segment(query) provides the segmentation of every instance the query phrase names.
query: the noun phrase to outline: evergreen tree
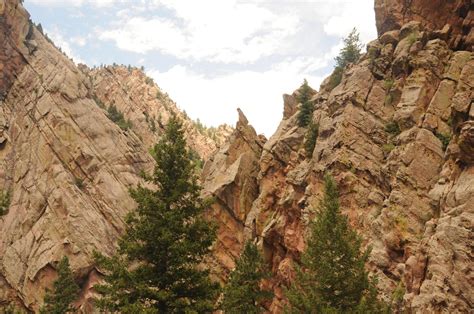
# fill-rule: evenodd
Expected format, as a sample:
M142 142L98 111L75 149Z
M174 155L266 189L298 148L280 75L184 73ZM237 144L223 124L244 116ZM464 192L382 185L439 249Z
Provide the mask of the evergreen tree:
M314 109L314 104L310 101L311 93L311 89L308 84L307 80L305 79L299 90L299 95L298 100L301 104L300 110L298 114L298 125L301 127L305 127L309 125L312 120L312 116Z
M273 295L271 291L261 290L260 284L263 279L270 277L270 273L266 270L266 266L260 253L256 245L249 241L246 244L240 257L236 262L236 267L231 273L227 284L224 289L223 303L222 306L225 313L246 313L253 314L265 312L261 302L272 298Z
M325 191L323 200L319 203L319 211L316 218L310 226L310 233L307 243L307 248L301 259L301 266L296 268L296 277L294 282L287 292L287 296L290 304L290 312L295 313L381 313L384 309L383 305L376 300L377 293L374 282L370 280L364 266L369 254L369 250L361 251L361 238L350 228L347 218L340 213L337 185L332 177L327 175L325 179Z
M68 258L65 255L58 265L58 277L53 285L53 291L47 291L44 300L44 304L39 313L50 314L62 314L76 311L75 309L71 304L77 297L79 291L79 287L74 280L73 274L70 267Z
M359 38L359 34L356 28L353 28L349 35L344 39L344 46L337 57L335 59L337 67L344 68L350 63L354 63L357 62L361 55L362 45Z
M329 85L329 89L331 90L340 84L345 67L350 63L354 63L357 62L361 55L362 45L359 38L359 34L355 27L351 32L344 40L344 46L341 50L338 56L335 58L336 64L335 68L330 78Z
M140 186L130 193L138 204L137 209L128 215L126 221L126 232L120 240L117 254L110 259L96 252L96 261L105 271L105 284L97 286L97 291L104 296L98 300L98 305L103 309L125 313L199 313L212 311L218 292L218 285L211 282L209 278L209 272L198 267L209 250L216 236L215 227L203 218L203 211L210 204L200 197L200 187L197 182L193 164L187 151L181 122L174 115L169 121L163 136L154 149L156 164L151 181L158 187L156 191Z

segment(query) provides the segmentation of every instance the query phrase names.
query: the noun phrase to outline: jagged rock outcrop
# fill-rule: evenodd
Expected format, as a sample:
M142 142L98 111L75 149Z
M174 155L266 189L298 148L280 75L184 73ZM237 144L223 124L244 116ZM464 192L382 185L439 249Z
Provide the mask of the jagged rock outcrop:
M259 189L256 178L259 171L259 159L266 139L262 136L257 135L254 129L249 123L242 111L238 109L239 119L228 143L224 146L206 163L202 173L204 194L206 196L214 198L215 202L209 210L207 214L210 220L218 222L218 236L213 255L208 262L212 265L211 269L216 276L221 279L225 278L228 270L234 268L234 261L239 254L246 241L255 236L256 232L252 223L247 223L249 213L253 202L258 195Z
M0 67L2 75L0 79L0 193L11 196L8 211L0 217L0 310L10 304L29 311L37 311L43 299L45 287L50 287L56 276L56 264L64 255L68 256L76 278L81 287L81 296L77 303L85 312L91 312L89 300L93 295L92 287L101 275L94 269L93 250L108 254L113 252L124 225L123 218L135 205L128 190L142 182L141 173L152 171L154 162L148 150L166 123L168 115L173 112L185 119L187 139L202 157L207 158L217 146L215 141L200 133L191 121L183 115L166 95L157 101L158 86L146 83L147 79L141 71L135 70L130 73L124 67L111 67L92 70L83 67L79 68L53 45L31 21L20 0L0 0ZM107 107L114 103L134 125L125 131L107 117L107 110L98 105L98 101ZM162 125L157 119L156 132L151 131L146 116L158 118L159 114L163 115ZM222 132L228 132L228 128L221 128Z
M442 0L414 0L410 1L392 0L375 0L376 23L379 35L383 34L390 30L397 29L408 22L415 21L421 22L426 28L433 30L432 38L439 38L445 40L451 48L456 49L473 51L474 43L474 3L470 0L454 0L450 1Z
M346 69L340 84L332 90L324 83L312 100L315 105L313 122L319 124L319 134L312 157L308 157L303 148L306 130L297 126L297 93L284 96L284 116L276 132L265 144L260 157L258 174L254 177L258 183L258 194L248 214L245 226L255 225L256 235L274 275L269 285L273 287L276 296L269 308L270 312L281 312L285 301L282 288L292 280L293 268L305 246L305 229L322 192L322 180L325 172L330 171L339 183L341 194L341 203L352 224L373 248L368 268L379 277L379 287L388 303L396 286L405 288L402 305L405 310L416 312L469 312L473 307L472 244L474 224L473 107L474 53L460 50L469 42L463 37L457 44L452 40L459 35L450 13L426 3L421 20L407 15L396 16L396 23L388 27L381 24L392 5L405 6L403 1L376 1L380 38L368 44L368 52L359 61ZM437 22L428 23L436 17L428 12L444 14L441 27L450 20L454 27L452 36L440 36ZM238 228L234 239L243 237ZM453 5L462 1L449 1L445 5Z

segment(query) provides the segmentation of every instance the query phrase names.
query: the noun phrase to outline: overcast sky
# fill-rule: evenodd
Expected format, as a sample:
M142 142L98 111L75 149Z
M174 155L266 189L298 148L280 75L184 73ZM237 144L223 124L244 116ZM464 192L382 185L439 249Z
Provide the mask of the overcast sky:
M90 66L115 63L145 67L147 73L164 90L194 119L199 118L207 125L217 125L222 123L235 124L237 117L236 108L240 107L259 133L271 135L281 119L283 110L282 93L292 93L306 77L312 87L318 89L321 82L332 70L335 58L341 46L341 39L347 35L353 27L357 27L364 43L376 38L375 19L373 9L373 0L324 0L316 1L278 0L34 0L26 0L25 4L35 22L40 22L53 41L77 62L82 62Z

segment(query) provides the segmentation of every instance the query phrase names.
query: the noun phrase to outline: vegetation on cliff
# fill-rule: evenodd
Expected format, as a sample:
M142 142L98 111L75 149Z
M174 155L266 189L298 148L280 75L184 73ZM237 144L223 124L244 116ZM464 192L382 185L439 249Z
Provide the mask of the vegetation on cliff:
M40 311L41 314L62 314L74 312L76 310L71 304L78 298L79 288L75 281L69 264L69 260L65 255L58 265L58 276L53 285L53 290L46 293L44 300L44 304Z
M384 306L377 299L377 292L374 281L369 278L368 273L365 269L365 264L371 250L361 250L362 240L358 234L350 228L347 217L340 213L339 200L337 185L332 177L328 175L325 177L324 196L319 205L317 216L310 226L306 250L301 257L301 265L296 268L296 278L287 292L290 313L380 313L384 311Z
M223 302L222 307L225 313L264 313L264 309L261 303L266 300L271 300L273 293L261 288L262 279L270 278L271 275L256 245L249 241L246 244L240 257L236 262L236 267L231 273L223 294Z
M331 75L329 83L329 89L331 90L341 83L343 71L348 64L357 62L361 55L362 45L359 38L359 33L355 27L351 32L344 40L344 46L341 50L339 54L335 59L336 63L335 69Z
M126 232L120 240L117 254L109 258L96 252L96 259L99 265L105 272L105 284L96 286L97 290L103 297L98 300L98 305L105 310L127 313L168 313L209 312L213 310L219 286L211 282L208 271L198 266L209 252L216 235L214 226L203 219L202 214L208 203L200 197L201 188L198 184L194 169L194 163L190 160L181 123L176 117L171 117L161 141L154 147L156 163L153 175L149 180L159 188L154 190L140 186L131 192L139 207L126 217Z

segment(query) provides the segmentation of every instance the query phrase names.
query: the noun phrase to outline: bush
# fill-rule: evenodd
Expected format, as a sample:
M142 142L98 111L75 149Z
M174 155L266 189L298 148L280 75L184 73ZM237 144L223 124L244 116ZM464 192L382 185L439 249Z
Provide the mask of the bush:
M435 134L437 138L441 141L442 145L443 151L447 151L446 150L451 140L451 136L450 134L440 133L436 132Z
M330 77L330 79L328 85L328 90L331 91L341 83L342 79L343 72L343 68L339 67L335 67L334 71L333 72Z
M382 146L382 150L387 154L389 154L395 147L396 146L392 143L387 143L389 144L385 144Z
M107 115L110 120L114 122L123 130L127 130L132 127L132 124L130 120L126 120L124 117L123 113L122 113L117 109L115 105L113 105L113 104L109 106Z
M385 131L393 136L396 136L400 134L401 132L400 128L397 122L393 121L391 121L386 125L384 129Z
M10 206L11 199L11 195L9 191L0 191L0 216L7 214L8 210Z
M319 133L319 125L317 124L311 123L307 131L306 135L305 146L305 150L308 157L311 158L314 150Z

